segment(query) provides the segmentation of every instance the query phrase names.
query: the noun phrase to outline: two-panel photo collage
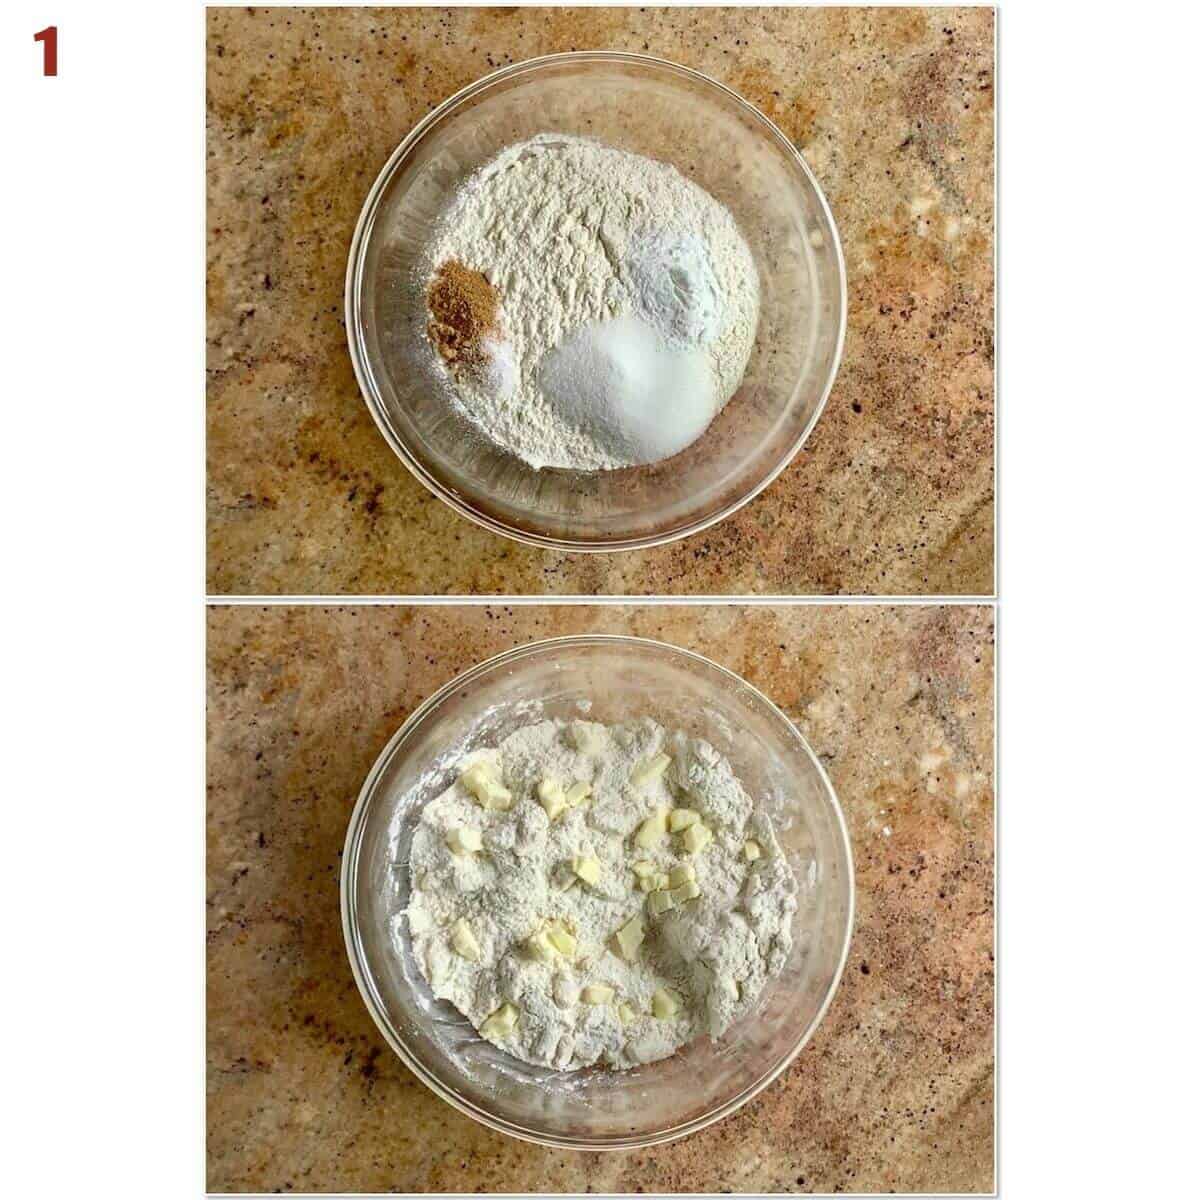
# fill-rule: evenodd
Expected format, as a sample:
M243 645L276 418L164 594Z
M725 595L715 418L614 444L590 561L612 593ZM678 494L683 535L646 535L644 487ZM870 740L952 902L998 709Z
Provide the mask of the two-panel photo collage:
M210 8L206 14L206 1189L221 1193L984 1193L995 1190L995 12L988 8Z

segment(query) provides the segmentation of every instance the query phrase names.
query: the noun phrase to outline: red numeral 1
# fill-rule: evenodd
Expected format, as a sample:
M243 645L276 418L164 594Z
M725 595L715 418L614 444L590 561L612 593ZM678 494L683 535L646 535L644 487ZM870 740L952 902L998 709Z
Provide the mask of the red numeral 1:
M34 34L34 41L43 43L43 76L57 76L57 49L58 35L57 26L52 25Z

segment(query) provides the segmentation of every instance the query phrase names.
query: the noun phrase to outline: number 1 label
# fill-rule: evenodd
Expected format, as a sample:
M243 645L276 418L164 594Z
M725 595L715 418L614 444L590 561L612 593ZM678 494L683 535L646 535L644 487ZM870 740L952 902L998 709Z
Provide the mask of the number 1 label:
M52 25L34 34L34 41L43 43L43 76L57 76L57 47L58 35L57 26Z

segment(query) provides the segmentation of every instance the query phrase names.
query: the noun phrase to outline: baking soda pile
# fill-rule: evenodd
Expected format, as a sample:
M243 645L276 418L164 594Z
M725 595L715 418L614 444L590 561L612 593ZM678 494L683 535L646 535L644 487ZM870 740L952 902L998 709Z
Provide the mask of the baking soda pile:
M456 405L493 441L538 468L611 469L662 460L695 441L737 389L747 365L758 324L759 283L752 256L727 209L669 165L580 138L543 134L506 149L467 181L439 223L425 258L427 296L447 270L475 273L497 297L496 325L473 363L440 356Z
M483 1036L528 1063L574 1070L599 1063L619 1070L662 1059L699 1035L718 1037L754 1007L767 980L781 973L791 950L797 884L766 815L749 797L726 760L710 745L645 720L621 726L548 720L520 729L495 748L470 755L457 782L423 809L413 840L410 865L413 884L407 914L414 957L435 995L454 1004Z

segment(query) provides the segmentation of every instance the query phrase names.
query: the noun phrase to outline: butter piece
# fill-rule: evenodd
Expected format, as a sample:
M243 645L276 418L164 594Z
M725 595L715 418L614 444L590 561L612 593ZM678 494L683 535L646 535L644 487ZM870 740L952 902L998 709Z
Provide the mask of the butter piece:
M583 781L578 781L567 789L565 798L568 806L575 807L591 796L592 792L591 785Z
M669 873L668 881L670 886L677 887L689 881L695 879L695 868L690 862L673 867Z
M649 894L647 901L647 909L652 916L659 916L673 908L675 904L674 896L670 891L658 890Z
M474 853L480 850L482 846L482 839L479 831L469 827L457 827L450 830L446 836L447 845L454 854L461 855Z
M664 808L644 820L635 835L635 843L639 848L647 849L658 843L666 833L668 811Z
M651 876L657 872L655 864L647 860L643 860L632 863L632 867L633 873L639 878Z
M576 876L592 886L596 885L601 877L601 864L597 859L588 857L578 857L573 860L572 868Z
M480 1028L480 1032L486 1037L497 1038L502 1038L508 1035L514 1029L518 1019L519 1013L514 1005L506 1002L486 1019Z
M623 1023L628 1023L636 1019L638 1014L629 1002L621 1001L617 1007L618 1015Z
M580 994L581 1003L591 1005L605 1005L610 1003L615 993L611 986L599 984L585 986Z
M656 990L652 997L651 1006L653 1014L657 1019L664 1020L669 1019L677 1013L678 1005L674 997L665 989L660 988Z
M743 855L747 861L753 862L762 856L762 851L760 846L755 840L747 840L743 847Z
M681 840L685 851L693 854L702 851L713 838L712 831L700 821L686 828L681 836Z
M550 821L554 821L567 807L566 795L561 785L556 779L546 778L539 782L537 789L538 798Z
M547 931L539 931L528 939L526 945L532 957L546 964L552 964L558 956L557 951L550 939Z
M570 741L578 752L589 755L598 755L604 748L604 731L596 725L583 722L577 722L570 727L569 734Z
M698 898L701 894L701 890L694 880L688 880L671 892L677 906L678 905L690 900Z
M481 954L480 947L468 922L460 917L451 928L451 942L454 949L462 956L471 961L478 961Z
M616 933L616 939L622 955L629 963L636 960L639 948L644 938L644 928L640 915L635 915Z
M486 809L505 811L512 806L512 793L504 787L496 776L494 768L486 762L477 762L460 775L459 781L476 799L480 805Z
M671 813L668 820L668 827L671 832L681 832L700 820L700 814L694 810L686 808L676 808Z
M637 885L642 892L647 893L658 890L658 875L650 875L644 877L639 880Z
M546 936L553 947L565 958L570 959L574 957L577 946L576 938L559 922L552 922L546 931Z
M671 761L670 756L660 753L648 759L642 761L632 771L630 777L630 783L636 790L642 790L662 777Z

